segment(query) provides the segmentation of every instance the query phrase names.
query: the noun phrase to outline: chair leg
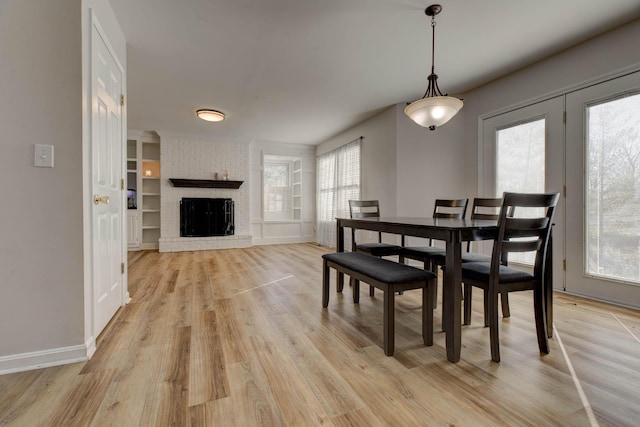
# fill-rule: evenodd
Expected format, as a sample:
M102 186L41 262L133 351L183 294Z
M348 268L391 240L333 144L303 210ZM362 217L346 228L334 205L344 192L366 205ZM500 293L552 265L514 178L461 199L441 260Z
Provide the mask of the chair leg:
M329 271L330 269L328 265L326 260L323 260L323 273L322 277L323 283L322 305L326 308L328 306L329 298L329 284L330 280Z
M509 300L507 291L502 293L500 293L501 301L502 314L504 318L509 318L510 316Z
M471 325L471 314L472 306L471 308L472 300L472 286L464 283L464 325Z
M539 285L534 291L534 308L536 328L537 335L540 352L547 354L549 353L549 349L547 327L548 329L545 306L543 291Z
M422 292L422 327L423 341L426 346L433 346L433 309L431 309L433 302L431 301L432 293L430 288L437 285L437 280L427 280L427 285Z
M392 356L394 351L394 306L395 292L392 286L388 286L384 289L383 304L383 341L384 351L386 356Z
M351 279L351 284L353 295L353 301L356 305L357 304L359 303L360 289L360 281L355 279Z
M494 294L488 297L488 307L485 308L485 315L488 311L490 334L490 338L491 354L492 360L496 362L500 362L499 338L498 323L498 308L497 303L498 295ZM486 294L490 293L487 290L485 293Z
M372 298L374 296L375 292L375 288L373 286L369 286L369 294Z
M488 290L484 289L484 324L485 328L490 326L490 321L489 323L490 318L489 301L490 299Z

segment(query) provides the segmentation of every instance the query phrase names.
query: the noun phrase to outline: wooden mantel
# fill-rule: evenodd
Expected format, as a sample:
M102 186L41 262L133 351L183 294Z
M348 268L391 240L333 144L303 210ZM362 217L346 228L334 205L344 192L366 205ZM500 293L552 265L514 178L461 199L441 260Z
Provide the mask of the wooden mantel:
M218 180L190 179L168 178L172 183L174 187L182 187L205 188L214 188L233 189L237 189L241 186L244 181Z

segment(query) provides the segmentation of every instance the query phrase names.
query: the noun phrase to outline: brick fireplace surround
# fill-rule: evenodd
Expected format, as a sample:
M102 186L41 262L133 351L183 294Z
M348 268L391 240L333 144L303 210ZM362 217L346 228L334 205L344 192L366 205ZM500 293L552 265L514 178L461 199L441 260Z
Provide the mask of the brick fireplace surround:
M216 141L161 134L161 236L159 240L159 252L169 252L251 247L252 243L249 218L250 190L248 183L250 175L250 150L249 143L230 141ZM197 237L180 237L180 200L184 197L219 198L232 198L235 204L235 234L231 236ZM237 189L203 188L174 187L168 178L203 179L214 179L214 174L222 175L226 172L230 180L246 181Z

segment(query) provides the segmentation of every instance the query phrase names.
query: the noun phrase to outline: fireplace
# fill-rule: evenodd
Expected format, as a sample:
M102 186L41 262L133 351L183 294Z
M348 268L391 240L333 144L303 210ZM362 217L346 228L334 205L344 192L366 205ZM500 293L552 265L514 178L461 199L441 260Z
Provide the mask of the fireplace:
M234 234L234 203L232 199L218 198L182 198L180 202L180 237L189 237L226 236Z

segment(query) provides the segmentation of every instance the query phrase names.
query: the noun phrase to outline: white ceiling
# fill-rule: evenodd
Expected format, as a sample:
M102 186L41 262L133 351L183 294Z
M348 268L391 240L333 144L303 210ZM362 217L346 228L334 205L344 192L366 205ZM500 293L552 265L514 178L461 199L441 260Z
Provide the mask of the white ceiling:
M412 0L109 0L127 40L128 127L134 129L163 131L175 134L247 141L257 140L309 144L317 144L393 104L415 100L423 95L430 70L431 40L430 18L423 11L430 3ZM437 16L435 66L441 90L453 95L464 92L622 24L640 17L640 0L450 0L441 2L444 11ZM224 112L228 119L219 123L202 122L194 114L198 108L213 108Z

